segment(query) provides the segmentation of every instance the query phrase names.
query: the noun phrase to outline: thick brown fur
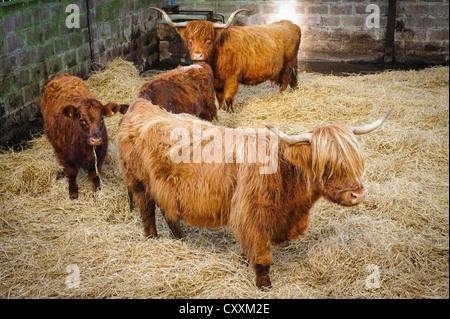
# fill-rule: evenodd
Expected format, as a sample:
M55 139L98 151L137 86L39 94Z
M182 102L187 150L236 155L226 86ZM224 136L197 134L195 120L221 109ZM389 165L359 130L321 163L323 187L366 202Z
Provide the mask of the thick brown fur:
M250 85L255 85L269 80L280 85L280 92L284 91L289 84L292 88L297 88L297 71L298 63L297 58L301 37L301 31L299 27L287 19L267 25L259 26L237 26L226 29L214 29L212 22L204 21L189 21L186 27L176 28L188 46L192 60L203 60L210 64L214 73L214 85L219 103L219 108L223 108L224 100L228 110L233 110L234 99L237 92L239 84Z
M173 113L187 113L192 114L204 120L211 121L217 117L217 109L215 104L215 100L213 82L213 74L211 68L207 63L200 62L187 67L180 66L174 70L164 74L149 82L144 84L137 97L146 99L159 106Z
M91 95L85 82L80 78L66 74L58 74L46 85L41 102L41 110L44 121L45 133L54 150L59 162L63 167L69 179L69 197L74 200L78 197L78 189L76 178L80 168L88 170L88 175L93 185L94 193L100 185L100 181L95 169L94 145L97 158L97 167L100 172L108 147L108 137L103 120L104 116L110 116L127 106L114 103L102 104Z
M180 220L199 227L212 227L227 226L234 234L242 246L243 252L255 270L257 287L270 287L269 268L271 264L270 244L282 245L304 234L308 226L308 218L310 210L316 201L322 197L342 205L353 205L351 193L364 191L360 182L363 165L363 156L353 133L345 125L337 124L312 130L311 143L300 143L290 146L280 140L273 144L268 142L276 136L268 131L263 131L263 139L256 139L255 133L219 127L186 114L171 114L143 99L137 99L124 117L117 134L117 143L120 163L128 185L138 201L146 235L156 235L155 217L154 202L165 211L165 218L175 224ZM193 159L192 137L200 126L203 133L213 130L219 132L222 137L231 132L242 141L233 148L228 147L229 140L220 138L213 141L223 147L220 160L212 163L174 162L171 155L178 142L170 137L172 132L181 129L191 133L189 158ZM257 160L233 161L226 163L226 159L235 158L247 149L249 142L258 147L261 143L266 149L275 148L276 172L269 174L261 174L259 169L266 164ZM213 142L201 141L202 145Z

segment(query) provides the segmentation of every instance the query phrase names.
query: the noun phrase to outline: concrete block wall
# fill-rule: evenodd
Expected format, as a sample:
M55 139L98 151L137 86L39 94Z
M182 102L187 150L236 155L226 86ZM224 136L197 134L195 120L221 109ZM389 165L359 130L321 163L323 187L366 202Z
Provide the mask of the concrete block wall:
M40 101L44 87L54 75L63 72L86 78L93 66L103 65L118 56L133 62L141 71L150 68L157 59L158 51L155 19L151 18L148 6L152 5L161 6L167 1L131 0L65 0L55 1L33 0L16 0L0 4L0 147L14 144L29 138L31 134L42 131L43 125L40 109ZM65 10L70 3L79 7L79 27L68 28L65 21L74 10Z
M398 1L397 12L394 54L397 62L422 61L426 63L440 63L449 61L449 5L448 0L404 0Z

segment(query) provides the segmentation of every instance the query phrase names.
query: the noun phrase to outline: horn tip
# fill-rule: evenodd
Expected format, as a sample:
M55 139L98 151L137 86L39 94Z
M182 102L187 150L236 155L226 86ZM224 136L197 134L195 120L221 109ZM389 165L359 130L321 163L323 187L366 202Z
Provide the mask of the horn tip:
M391 107L385 114L383 117L383 118L387 119L387 117L389 117L393 109L393 107Z
M244 12L245 11L250 12L250 10L248 9L243 8L245 9L240 9L236 11L236 14L240 12Z

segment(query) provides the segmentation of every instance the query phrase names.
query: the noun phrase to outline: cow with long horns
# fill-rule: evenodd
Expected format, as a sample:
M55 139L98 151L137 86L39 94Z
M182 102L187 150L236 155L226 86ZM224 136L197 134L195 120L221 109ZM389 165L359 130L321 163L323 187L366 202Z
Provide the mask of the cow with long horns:
M280 92L284 91L289 84L292 88L297 88L297 70L298 64L297 57L300 44L301 34L300 27L288 20L284 20L267 25L255 26L236 26L230 27L232 21L238 12L249 10L241 9L233 12L226 23L203 21L173 22L167 14L159 8L150 7L161 12L168 24L176 29L188 46L191 61L204 61L211 65L214 75L214 86L219 103L219 108L223 108L224 100L228 110L234 111L233 105L239 84L254 85L270 80L273 87L276 82L280 87Z
M146 236L156 236L155 203L165 212L165 218L174 234L181 234L177 221L182 220L189 224L200 227L212 227L227 226L240 242L245 256L255 271L257 288L270 287L271 244L280 245L292 240L306 232L309 213L315 202L323 197L332 202L346 206L356 205L364 201L365 191L361 180L364 164L363 156L355 135L368 133L382 124L389 115L390 111L377 121L367 126L353 128L340 124L316 128L307 133L294 136L287 135L271 125L265 125L270 130L250 131L218 127L187 114L172 114L143 99L137 99L125 115L117 133L117 143L120 163L128 185L138 203ZM268 163L275 161L275 169L264 171Z

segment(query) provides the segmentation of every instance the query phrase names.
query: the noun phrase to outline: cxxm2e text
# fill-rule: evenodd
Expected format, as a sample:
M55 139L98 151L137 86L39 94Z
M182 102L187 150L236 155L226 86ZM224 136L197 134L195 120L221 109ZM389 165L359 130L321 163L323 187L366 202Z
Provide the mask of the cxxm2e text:
M220 307L200 305L191 305L190 306L188 302L186 305L181 305L179 309L179 314L203 314L209 317L213 313L238 314L269 314L269 304L264 304L256 303L252 304L242 303L227 303Z

